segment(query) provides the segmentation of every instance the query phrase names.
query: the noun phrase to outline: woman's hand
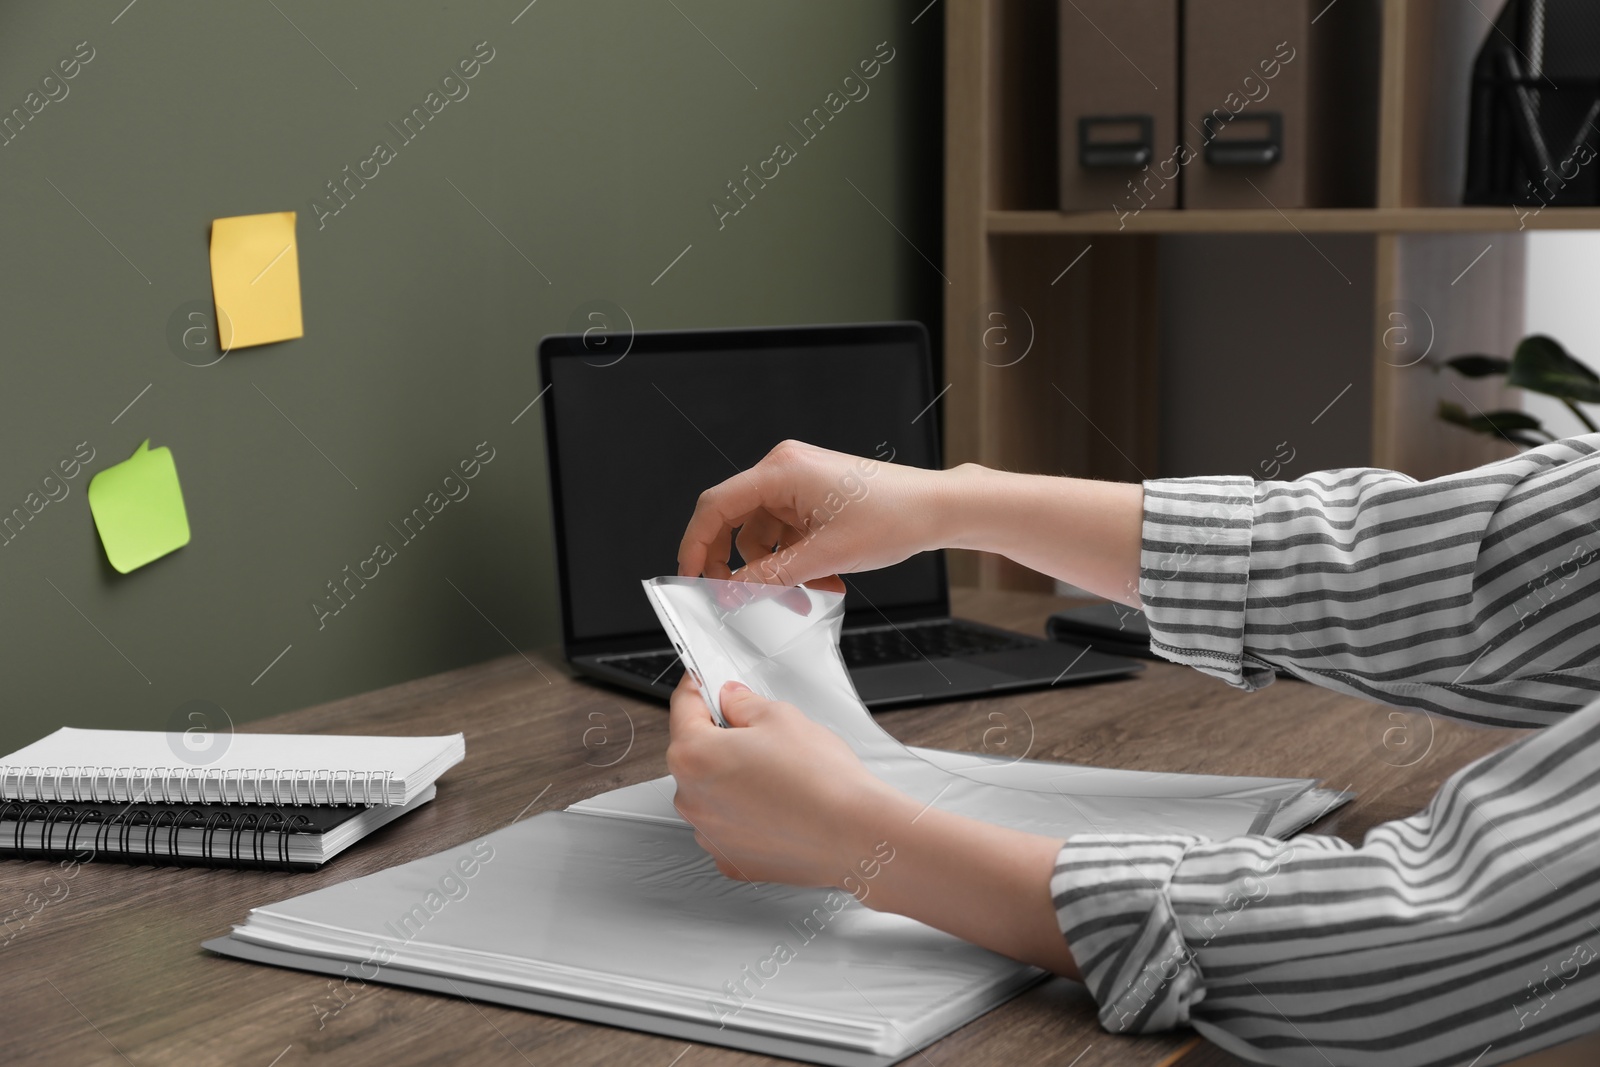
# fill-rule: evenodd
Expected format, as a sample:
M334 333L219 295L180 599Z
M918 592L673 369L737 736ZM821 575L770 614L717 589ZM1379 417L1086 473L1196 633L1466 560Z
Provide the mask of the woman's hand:
M944 548L971 549L1003 555L1022 565L1122 603L1138 607L1143 498L1142 485L1017 474L968 463L940 472L858 457L785 440L753 467L702 493L678 548L679 575L845 590L838 575L890 566L922 551ZM746 562L735 574L729 567L733 547Z
M673 693L667 764L677 783L675 807L694 828L696 840L730 879L840 889L868 907L910 917L1000 953L1077 979L1077 965L1059 930L1049 883L1061 842L961 817L905 795L870 774L843 740L790 705L765 699L735 681L725 684L719 701L730 728L719 728L688 676Z
M671 699L671 741L667 754L668 767L678 783L674 806L696 830L696 839L726 876L741 880L808 886L840 886L872 846L858 842L861 807L898 793L869 773L842 739L789 704L764 699L740 683L728 682L721 694L721 709L731 728L719 728L687 673Z
M887 567L920 552L950 543L944 524L950 472L933 471L853 456L789 440L777 445L755 466L702 493L678 550L679 574L787 585L807 584L843 592L838 574ZM735 575L730 569L731 548L736 545L745 565Z

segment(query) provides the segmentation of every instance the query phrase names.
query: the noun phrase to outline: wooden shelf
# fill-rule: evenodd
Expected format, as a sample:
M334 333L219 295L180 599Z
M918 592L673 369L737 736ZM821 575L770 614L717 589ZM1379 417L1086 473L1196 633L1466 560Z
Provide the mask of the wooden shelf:
M1508 446L1439 423L1440 399L1495 410L1518 402L1495 380L1456 381L1399 347L1426 336L1423 353L1510 352L1521 332L1524 282L1525 230L1600 230L1600 208L1441 207L1439 203L1439 40L1456 40L1456 20L1474 21L1448 0L1342 0L1365 27L1341 70L1370 78L1372 157L1370 188L1352 188L1337 202L1371 207L1277 209L1265 200L1234 210L1146 210L1127 217L1112 209L1061 212L1060 46L1064 32L1092 33L1062 0L946 0L944 307L945 459L1005 468L1127 481L1162 471L1161 438L1172 430L1161 379L1164 364L1206 350L1207 339L1173 336L1172 292L1195 291L1211 253L1218 271L1229 250L1175 248L1162 234L1286 234L1284 261L1303 252L1295 235L1350 234L1341 254L1356 289L1340 295L1327 286L1279 296L1299 309L1296 328L1335 339L1321 348L1367 395L1368 455L1346 444L1339 463L1392 468L1421 479L1470 468L1508 454ZM1001 557L953 555L953 579L992 588L1049 588L1049 581ZM1269 316L1240 323L1240 336L1259 338ZM1003 345L1025 335L1021 356Z
M1477 207L1407 208L1371 208L1224 210L1152 210L1124 218L1113 211L1077 212L990 210L985 217L989 235L1016 235L1232 233L1392 233L1489 232L1528 230L1600 230L1600 207L1545 208Z

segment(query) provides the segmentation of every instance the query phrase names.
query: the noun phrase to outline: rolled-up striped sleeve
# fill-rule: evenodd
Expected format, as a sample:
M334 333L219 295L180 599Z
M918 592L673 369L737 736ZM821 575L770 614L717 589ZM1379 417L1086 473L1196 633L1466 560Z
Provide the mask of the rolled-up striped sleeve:
M1422 813L1372 829L1359 847L1332 837L1201 839L1181 836L1079 835L1064 843L1051 883L1060 925L1109 1030L1132 1033L1188 1024L1237 1055L1272 1064L1494 1064L1600 1027L1600 701L1600 628L1593 621L1600 543L1600 435L1563 441L1472 471L1424 483L1378 470L1332 471L1289 482L1252 483L1248 477L1147 481L1140 586L1156 652L1248 690L1268 683L1274 667L1347 693L1486 723L1549 727L1457 772Z
M1195 667L1242 688L1256 689L1272 681L1271 667L1245 657L1245 642L1254 514L1254 482L1247 477L1209 479L1170 479L1145 483L1140 583L1142 606L1151 625L1151 648L1168 659Z
M1274 667L1341 692L1495 725L1546 726L1600 695L1600 628L1591 624L1600 574L1600 474L1600 434L1553 443L1484 467L1420 483L1398 473L1371 469L1329 471L1290 482L1253 482L1249 477L1157 480L1146 482L1140 589L1154 652L1251 690L1271 682Z

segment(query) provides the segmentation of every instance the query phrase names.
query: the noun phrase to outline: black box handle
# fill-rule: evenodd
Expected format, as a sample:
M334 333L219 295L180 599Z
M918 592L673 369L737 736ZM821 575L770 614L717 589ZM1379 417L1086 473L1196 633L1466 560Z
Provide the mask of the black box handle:
M1154 150L1153 118L1148 113L1116 116L1083 116L1078 119L1079 165L1087 169L1138 168L1148 165L1153 158ZM1095 141L1091 139L1094 129L1103 126L1129 126L1138 126L1138 134L1135 140Z
M1209 165L1221 167L1262 167L1274 165L1283 158L1283 128L1282 113L1275 111L1264 111L1249 115L1233 116L1219 120L1214 110L1202 118L1206 142L1203 156ZM1263 137L1218 140L1217 135L1226 125L1235 121L1264 123L1267 128Z

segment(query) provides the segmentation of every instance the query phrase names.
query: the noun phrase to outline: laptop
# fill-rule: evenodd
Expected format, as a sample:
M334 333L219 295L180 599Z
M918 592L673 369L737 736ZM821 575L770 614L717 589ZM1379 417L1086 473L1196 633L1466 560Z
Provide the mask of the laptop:
M538 346L546 439L565 655L577 673L665 700L684 672L641 587L641 579L676 573L676 550L700 492L754 465L778 442L791 438L848 453L932 469L942 467L928 335L919 323L877 324L548 336ZM847 587L841 651L859 696L871 709L1128 675L1143 668L1135 661L1069 642L1052 641L951 616L945 554L928 551L889 568L843 576Z

